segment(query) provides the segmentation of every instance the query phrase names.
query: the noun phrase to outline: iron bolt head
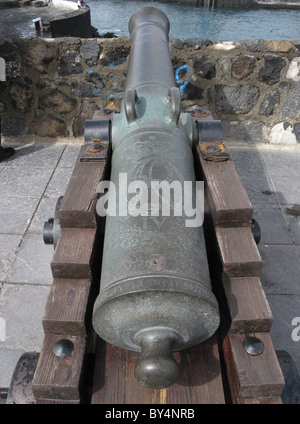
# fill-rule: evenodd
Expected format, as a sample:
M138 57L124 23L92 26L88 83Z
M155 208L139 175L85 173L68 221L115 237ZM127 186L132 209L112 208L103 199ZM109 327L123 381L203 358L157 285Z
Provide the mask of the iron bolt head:
M53 348L53 352L56 356L61 357L65 357L70 356L74 349L74 345L72 341L67 339L61 339L54 343Z
M257 356L263 353L264 351L264 345L262 341L258 338L257 337L250 336L245 339L243 345L244 348L247 353L253 356Z

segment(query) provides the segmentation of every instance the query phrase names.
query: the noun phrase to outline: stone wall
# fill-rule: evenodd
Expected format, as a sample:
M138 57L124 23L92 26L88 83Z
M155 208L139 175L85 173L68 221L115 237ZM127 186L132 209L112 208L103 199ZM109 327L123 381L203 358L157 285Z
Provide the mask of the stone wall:
M0 105L2 113L2 133L3 137L20 136L25 139L34 135L42 139L49 136L53 141L58 137L83 137L85 119L91 119L95 110L103 108L119 108L125 85L130 42L128 38L99 39L60 38L52 39L42 39L36 38L11 41L0 41L0 56L6 60L6 81L0 83ZM254 40L239 42L214 42L204 39L172 39L170 45L176 83L182 93L183 107L194 105L208 105L215 118L222 119L225 139L249 142L263 142L296 144L300 142L300 42Z

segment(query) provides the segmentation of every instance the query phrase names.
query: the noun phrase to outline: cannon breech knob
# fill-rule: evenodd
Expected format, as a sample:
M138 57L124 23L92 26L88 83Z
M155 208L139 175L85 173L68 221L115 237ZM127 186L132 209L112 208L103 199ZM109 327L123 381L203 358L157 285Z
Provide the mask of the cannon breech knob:
M140 384L148 388L159 389L168 387L175 383L178 378L179 372L179 367L172 354L172 348L178 340L176 333L170 329L154 330L148 329L150 330L144 330L138 333L135 338L136 343L140 345L142 350L139 360L136 365L135 370L135 377Z

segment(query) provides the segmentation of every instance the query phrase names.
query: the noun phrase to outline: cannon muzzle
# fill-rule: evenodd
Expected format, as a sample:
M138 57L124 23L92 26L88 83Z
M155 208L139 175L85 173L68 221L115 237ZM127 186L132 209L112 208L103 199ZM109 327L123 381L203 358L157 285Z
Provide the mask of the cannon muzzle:
M134 374L143 387L163 388L175 383L179 374L179 368L171 353L193 346L209 338L219 326L219 314L217 302L211 287L202 222L203 218L202 185L196 181L193 162L193 144L197 138L197 130L194 118L188 113L182 113L180 92L175 85L173 69L168 44L169 20L163 12L153 7L144 7L132 15L129 24L131 47L126 86L120 113L113 116L111 130L111 172L108 193L104 189L96 207L99 214L107 213L100 285L100 291L95 303L93 313L93 326L98 335L108 342L123 348L141 352Z

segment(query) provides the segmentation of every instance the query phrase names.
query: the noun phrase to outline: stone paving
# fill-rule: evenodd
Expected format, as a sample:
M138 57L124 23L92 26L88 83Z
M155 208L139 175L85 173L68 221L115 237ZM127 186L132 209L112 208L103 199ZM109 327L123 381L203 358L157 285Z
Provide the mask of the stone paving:
M41 144L11 145L16 148L16 154L10 159L0 163L0 389L9 387L12 374L19 357L26 351L40 351L43 339L42 317L46 301L52 282L50 263L53 252L53 246L45 245L42 238L43 225L53 214L58 196L64 194L79 151L80 144L58 144ZM288 385L282 399L287 403L300 403L300 215L300 150L286 147L277 149L249 147L227 144L238 172L252 202L256 218L261 226L262 236L259 248L263 261L262 282L274 316L274 321L271 336Z

